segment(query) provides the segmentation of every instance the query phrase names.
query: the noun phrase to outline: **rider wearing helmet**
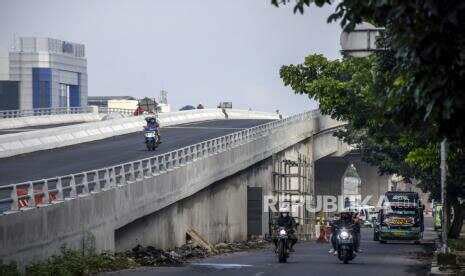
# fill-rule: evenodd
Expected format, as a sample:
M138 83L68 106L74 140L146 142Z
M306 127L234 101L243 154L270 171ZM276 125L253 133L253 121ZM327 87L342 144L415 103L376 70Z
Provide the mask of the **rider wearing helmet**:
M354 220L354 214L351 212L342 212L339 219L335 220L331 223L331 239L332 249L328 252L335 254L337 249L337 233L338 229L345 227L351 229L352 234L353 233L355 249L356 252L359 252L360 236L360 227L359 223Z
M293 217L290 215L289 208L280 208L280 213L279 217L277 221L277 226L286 228L286 229L288 233L290 244L290 249L289 247L290 252L294 252L293 247L297 241L295 234L296 223ZM275 245L277 248L277 244L275 240Z
M158 139L158 143L162 143L161 142L160 130L159 132L160 125L156 117L154 116L149 116L151 117L146 117L145 119L147 123L146 128L145 126L144 130L156 130L156 132Z

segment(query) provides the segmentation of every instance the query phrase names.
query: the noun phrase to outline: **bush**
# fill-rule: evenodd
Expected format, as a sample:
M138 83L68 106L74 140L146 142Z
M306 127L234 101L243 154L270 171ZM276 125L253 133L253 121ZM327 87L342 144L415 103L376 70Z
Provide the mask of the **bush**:
M456 251L465 251L465 239L449 239L448 243L451 250Z
M3 263L0 259L0 275L3 276L19 276L20 274L16 263L15 262L11 262L8 264L3 264Z
M53 276L57 275L64 276L73 276L88 275L92 273L107 271L118 270L136 267L138 264L133 260L122 255L107 253L97 254L94 252L87 252L83 250L75 250L64 247L61 250L61 255L55 255L44 261L31 264L26 269L26 275L37 276Z

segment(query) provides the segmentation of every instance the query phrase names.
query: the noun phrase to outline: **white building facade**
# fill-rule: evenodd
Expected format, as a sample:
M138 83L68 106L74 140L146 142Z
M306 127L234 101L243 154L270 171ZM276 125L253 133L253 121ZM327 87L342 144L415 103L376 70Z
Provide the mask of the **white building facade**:
M370 55L374 52L383 49L379 49L376 43L377 38L383 29L384 28L379 28L369 23L364 22L355 26L354 30L350 32L342 32L340 38L341 52L343 56L361 57L365 57Z
M21 37L16 39L12 48L7 57L3 54L0 58L0 109L29 109L63 107L82 107L87 106L87 61L85 57L85 45L49 38Z

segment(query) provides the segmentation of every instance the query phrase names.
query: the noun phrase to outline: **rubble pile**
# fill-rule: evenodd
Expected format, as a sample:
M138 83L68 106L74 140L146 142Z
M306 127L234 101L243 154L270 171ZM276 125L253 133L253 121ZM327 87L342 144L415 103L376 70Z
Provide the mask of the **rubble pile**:
M138 245L131 250L126 252L126 256L132 258L139 264L142 266L174 266L181 265L184 261L182 257L174 251L168 252L158 249L152 246L145 247Z
M214 246L218 254L224 253L228 253L246 250L255 249L262 249L268 247L269 243L263 240L259 239L260 240L253 240L237 242L229 243L220 243Z
M254 249L266 248L268 244L262 240L252 240L250 241L227 243L221 243L213 246L214 250L211 251L194 243L186 244L173 250L166 251L150 246L146 247L139 245L123 253L126 257L133 260L141 266L177 266L181 265L190 259L204 258L216 254L228 253Z
M193 243L189 243L191 244L186 244L182 246L175 249L175 252L180 255L183 259L202 258L208 257L210 254L207 249Z

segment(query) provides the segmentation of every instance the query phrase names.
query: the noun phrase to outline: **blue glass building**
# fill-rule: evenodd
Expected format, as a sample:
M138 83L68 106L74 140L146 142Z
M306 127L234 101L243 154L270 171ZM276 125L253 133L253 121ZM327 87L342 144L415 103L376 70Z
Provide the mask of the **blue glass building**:
M23 109L65 107L78 107L87 105L87 61L85 57L85 45L48 38L21 37L16 39L11 51L6 55L0 56L0 110L9 109Z

